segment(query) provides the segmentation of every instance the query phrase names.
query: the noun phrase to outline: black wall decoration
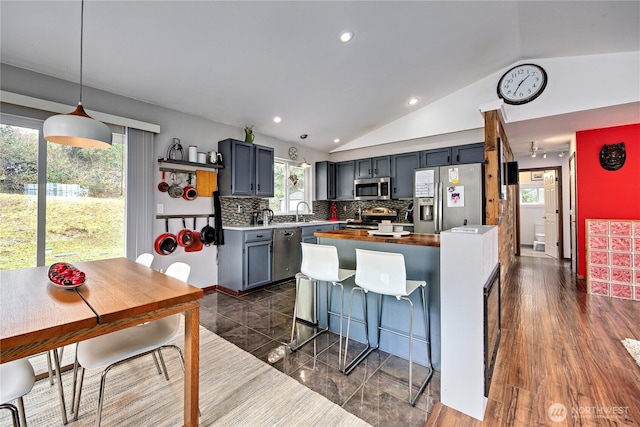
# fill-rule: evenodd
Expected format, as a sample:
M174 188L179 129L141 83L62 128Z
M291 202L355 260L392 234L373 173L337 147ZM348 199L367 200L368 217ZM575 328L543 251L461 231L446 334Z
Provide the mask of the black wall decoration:
M600 163L602 167L606 170L613 171L620 169L624 164L626 160L626 151L624 142L617 143L619 144L604 145L600 152Z

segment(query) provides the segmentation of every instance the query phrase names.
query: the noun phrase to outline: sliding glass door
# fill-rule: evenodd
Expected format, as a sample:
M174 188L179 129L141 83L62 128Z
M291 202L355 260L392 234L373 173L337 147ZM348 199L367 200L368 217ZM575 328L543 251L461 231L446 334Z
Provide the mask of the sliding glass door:
M75 262L125 256L125 135L114 133L114 145L108 149L83 149L49 143L42 138L42 121L3 115L0 130L0 207L2 214L0 225L0 270L13 269L52 264L56 262Z

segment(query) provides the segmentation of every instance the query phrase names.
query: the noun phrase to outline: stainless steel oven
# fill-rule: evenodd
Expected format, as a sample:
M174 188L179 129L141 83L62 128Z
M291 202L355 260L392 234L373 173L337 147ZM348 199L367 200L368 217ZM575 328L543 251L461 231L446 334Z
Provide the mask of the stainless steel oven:
M357 229L374 230L378 229L378 224L384 220L388 220L396 223L398 215L398 210L396 209L384 207L370 207L362 210L360 220L348 221L345 226L346 229Z

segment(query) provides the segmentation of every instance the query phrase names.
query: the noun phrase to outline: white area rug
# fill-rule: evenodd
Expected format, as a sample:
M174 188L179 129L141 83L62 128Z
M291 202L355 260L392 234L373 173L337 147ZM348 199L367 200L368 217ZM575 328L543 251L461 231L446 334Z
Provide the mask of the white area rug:
M628 338L621 341L629 353L634 359L639 366L640 366L640 341Z
M324 397L204 328L200 327L200 426L341 426L356 427L369 425ZM183 424L183 374L175 351L163 351L171 379L169 383L159 375L150 356L129 363L111 370L107 378L106 393L102 421L103 426L175 427ZM50 387L48 377L37 382L31 392L24 398L27 423L30 427L40 427L62 425L56 385ZM78 421L68 423L69 427L93 426L96 420L97 396L101 371L86 372ZM71 405L72 372L66 372L62 377L68 409ZM3 410L0 414L0 426L10 426L9 411ZM183 326L171 343L183 347Z

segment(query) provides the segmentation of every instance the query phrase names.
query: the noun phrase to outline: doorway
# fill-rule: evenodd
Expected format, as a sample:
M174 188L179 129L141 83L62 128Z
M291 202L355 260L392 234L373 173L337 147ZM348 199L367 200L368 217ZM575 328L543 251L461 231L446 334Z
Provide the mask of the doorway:
M562 259L564 258L563 248L562 199L561 166L552 167L520 169L519 183L516 188L516 213L517 237L516 256L529 256Z

